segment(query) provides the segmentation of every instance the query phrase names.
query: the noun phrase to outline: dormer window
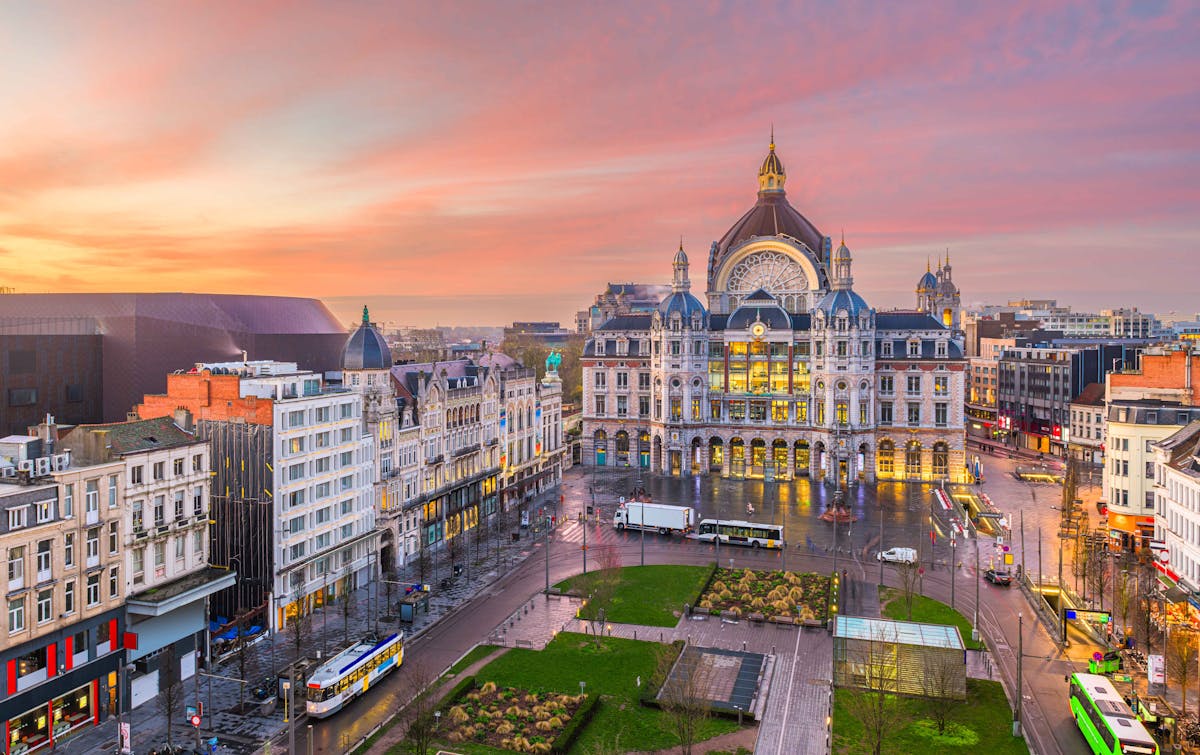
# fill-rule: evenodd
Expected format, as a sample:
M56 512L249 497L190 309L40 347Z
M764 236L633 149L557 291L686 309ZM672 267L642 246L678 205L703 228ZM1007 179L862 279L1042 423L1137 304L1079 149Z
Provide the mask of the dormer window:
M604 341L598 339L595 341L594 348L594 354L598 356L604 355Z
M920 352L921 342L918 340L912 340L908 342L907 356L912 357L920 357Z
M892 357L892 341L883 341L881 345L881 355L885 357Z
M939 357L947 357L947 344L943 341L939 341L936 345L936 355Z

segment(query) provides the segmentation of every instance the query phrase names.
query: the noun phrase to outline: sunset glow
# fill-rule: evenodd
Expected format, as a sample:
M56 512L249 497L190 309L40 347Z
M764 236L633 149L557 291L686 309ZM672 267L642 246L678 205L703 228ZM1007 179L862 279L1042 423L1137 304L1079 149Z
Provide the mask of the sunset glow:
M699 268L712 242L752 205L771 126L788 173L788 197L825 235L844 235L855 254L856 286L874 307L909 306L926 258L951 250L964 303L1046 295L1083 307L1122 306L1194 312L1200 168L1200 13L1193 3L1137 2L1104 12L1091 3L866 4L755 4L203 3L22 3L0 9L0 284L24 292L147 291L179 290L321 297L347 322L368 302L380 320L400 325L501 323L515 319L570 319L609 281L668 282L679 237Z

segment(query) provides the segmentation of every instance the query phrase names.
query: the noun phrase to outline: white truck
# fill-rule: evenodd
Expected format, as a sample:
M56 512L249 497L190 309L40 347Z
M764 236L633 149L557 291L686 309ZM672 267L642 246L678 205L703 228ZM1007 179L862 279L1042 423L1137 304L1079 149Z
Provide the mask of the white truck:
M693 508L639 501L629 501L620 505L614 514L613 525L618 530L624 529L654 531L665 535L675 532L688 534L694 527L694 513Z

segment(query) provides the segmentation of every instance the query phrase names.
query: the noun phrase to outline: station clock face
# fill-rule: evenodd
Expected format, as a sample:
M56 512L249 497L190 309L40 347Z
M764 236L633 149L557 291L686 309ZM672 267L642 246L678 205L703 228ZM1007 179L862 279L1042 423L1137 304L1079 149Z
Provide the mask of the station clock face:
M753 336L757 338L761 338L765 334L767 329L765 324L761 322L755 322L750 326L750 331Z

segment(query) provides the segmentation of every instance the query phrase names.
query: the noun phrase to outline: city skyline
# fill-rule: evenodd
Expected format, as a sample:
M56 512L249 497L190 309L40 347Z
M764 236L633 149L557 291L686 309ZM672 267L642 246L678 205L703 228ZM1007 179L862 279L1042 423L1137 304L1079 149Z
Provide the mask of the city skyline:
M318 4L263 7L144 5L114 10L70 3L12 7L0 12L6 154L0 164L0 252L7 285L21 292L181 290L322 297L344 322L366 302L378 320L408 325L471 325L535 319L570 320L609 281L667 282L679 236L698 268L712 243L754 201L755 176L772 128L789 177L788 199L826 235L844 235L856 258L857 287L874 307L911 306L924 261L950 249L965 303L1048 296L1081 309L1136 305L1147 311L1196 310L1186 274L1200 228L1194 213L1197 115L1196 9L1163 2L1105 12L1086 6L987 6L968 13L918 8L756 7L694 11L688 6L523 9L360 6L346 14Z

